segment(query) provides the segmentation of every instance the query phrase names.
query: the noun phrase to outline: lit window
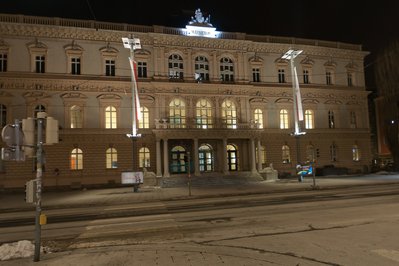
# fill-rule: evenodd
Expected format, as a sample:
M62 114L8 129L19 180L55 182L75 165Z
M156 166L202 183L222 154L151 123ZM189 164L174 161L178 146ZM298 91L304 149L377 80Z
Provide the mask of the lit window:
M173 55L170 55L168 60L169 70L169 78L172 79L183 79L183 59L180 55L176 54L171 54Z
M117 128L117 115L116 108L112 106L109 106L105 108L105 128L109 129L113 129Z
M149 109L147 107L141 106L140 108L141 112L141 116L139 120L139 128L149 128Z
M254 119L255 123L257 123L259 129L263 128L263 114L262 110L258 108L254 110Z
M108 148L106 151L106 167L107 169L118 168L117 163L118 162L117 155L117 150L114 148Z
M307 161L312 162L316 161L315 160L315 150L313 145L307 145L306 148L306 157Z
M264 146L262 146L260 147L261 155L261 164L266 164L266 150ZM255 156L256 154L255 158L256 156L256 163L260 162L259 161L258 154L258 149L256 146L256 151Z
M70 169L73 170L79 170L83 169L83 153L81 149L77 148L76 148L72 150L70 158Z
M170 102L169 107L169 123L171 128L185 128L186 126L186 116L185 103L182 99L175 98Z
M230 100L224 100L222 104L222 118L224 125L228 128L236 129L237 127L237 112L235 104Z
M308 129L313 129L314 127L314 112L311 110L305 110L305 128Z
M228 58L221 58L220 63L220 72L221 80L225 82L233 82L234 80L234 65L232 60Z
M141 147L139 151L139 167L141 168L146 167L150 167L150 150L146 147Z
M212 108L211 104L208 100L204 99L200 99L196 104L196 124L197 128L201 128L205 129L208 128L212 128Z
M357 145L353 145L352 150L352 157L353 161L360 161L360 151Z
M288 145L283 145L282 148L282 160L283 164L287 164L291 162L290 153L290 147L289 149Z
M203 56L199 56L195 58L195 79L198 81L209 81L209 63L207 58Z
M73 105L70 109L70 124L71 128L82 128L82 111L80 107L76 105Z
M288 115L288 111L286 109L282 109L281 111L280 109L280 129L288 129L289 127Z

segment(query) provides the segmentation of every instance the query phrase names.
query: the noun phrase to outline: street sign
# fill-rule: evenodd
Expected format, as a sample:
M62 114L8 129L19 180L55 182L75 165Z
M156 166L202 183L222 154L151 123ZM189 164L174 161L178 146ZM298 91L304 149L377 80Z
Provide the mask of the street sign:
M2 131L2 140L10 147L20 146L24 144L24 135L22 130L21 127L14 125L9 124L5 126Z

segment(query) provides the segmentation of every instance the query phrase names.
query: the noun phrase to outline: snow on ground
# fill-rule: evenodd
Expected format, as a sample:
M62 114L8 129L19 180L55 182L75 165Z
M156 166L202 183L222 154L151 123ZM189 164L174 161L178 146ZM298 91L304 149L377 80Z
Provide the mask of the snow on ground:
M34 255L35 245L30 241L26 240L22 240L17 242L11 243L6 243L0 246L0 261L3 261L18 258L30 257ZM44 252L49 252L48 248L45 248L41 247L41 252L46 251Z

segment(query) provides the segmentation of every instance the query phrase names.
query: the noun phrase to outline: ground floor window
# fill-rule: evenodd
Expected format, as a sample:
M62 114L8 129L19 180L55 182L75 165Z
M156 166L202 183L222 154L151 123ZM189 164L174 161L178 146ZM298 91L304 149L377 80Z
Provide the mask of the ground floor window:
M206 172L213 171L214 167L212 166L214 165L213 150L211 146L207 144L204 144L199 147L199 170L202 172Z
M237 149L235 145L230 144L228 145L227 146L227 154L228 170L231 171L237 171L238 169L238 162Z

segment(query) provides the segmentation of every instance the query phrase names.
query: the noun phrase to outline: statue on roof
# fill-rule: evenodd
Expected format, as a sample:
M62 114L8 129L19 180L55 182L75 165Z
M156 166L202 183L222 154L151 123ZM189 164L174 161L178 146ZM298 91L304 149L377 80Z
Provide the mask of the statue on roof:
M210 24L210 14L208 17L204 18L202 13L199 7L195 12L195 16L193 17L192 15L190 23L188 24L205 24L207 26L212 26L212 24Z

